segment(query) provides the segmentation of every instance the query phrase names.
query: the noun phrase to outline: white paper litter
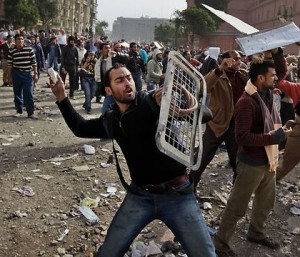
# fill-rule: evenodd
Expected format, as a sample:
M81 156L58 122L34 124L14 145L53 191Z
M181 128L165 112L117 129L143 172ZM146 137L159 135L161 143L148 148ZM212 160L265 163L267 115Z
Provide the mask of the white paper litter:
M300 215L300 209L294 206L295 207L291 207L290 212L295 215Z
M84 147L85 154L91 155L95 154L95 148L94 147L90 145L84 144L83 148Z
M203 209L206 210L211 210L212 208L212 206L210 202L204 202L203 205Z
M111 166L111 163L100 163L100 166L103 168L107 168Z
M117 188L116 187L112 185L108 185L107 188L107 193L114 194L117 192Z

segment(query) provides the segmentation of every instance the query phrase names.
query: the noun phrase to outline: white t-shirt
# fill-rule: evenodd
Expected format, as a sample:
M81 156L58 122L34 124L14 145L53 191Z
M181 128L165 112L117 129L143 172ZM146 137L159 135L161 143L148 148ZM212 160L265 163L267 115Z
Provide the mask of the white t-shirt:
M60 45L66 45L67 43L67 41L66 34L63 34L59 33L57 37L57 43Z
M85 48L79 49L81 48L76 47L77 49L78 54L78 58L79 64L81 63L82 59L83 59L85 54L87 51Z

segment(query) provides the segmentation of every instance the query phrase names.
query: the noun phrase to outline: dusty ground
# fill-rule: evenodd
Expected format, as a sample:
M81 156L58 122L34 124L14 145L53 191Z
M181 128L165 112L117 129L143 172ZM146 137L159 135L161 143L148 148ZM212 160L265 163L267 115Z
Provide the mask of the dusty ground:
M25 117L21 118L11 117L15 113L13 104L12 87L0 87L0 182L1 186L0 205L0 219L1 223L0 236L0 257L69 256L87 256L103 241L109 224L124 195L124 190L120 185L114 164L107 168L99 167L101 163L106 162L111 151L111 146L108 141L90 140L76 138L69 130L65 124L55 104L50 89L44 86L47 80L45 73L37 86L35 93L38 120L31 120ZM270 235L282 242L283 246L279 251L273 251L245 241L245 233L249 219L250 209L246 218L239 223L236 235L233 240L233 247L241 257L295 257L300 256L300 216L291 215L290 211L292 200L300 201L300 178L299 167L278 187L277 199L274 211L270 218L268 226ZM212 210L202 210L209 225L216 229L220 214L224 206L217 195L221 193L226 199L230 191L231 171L226 166L226 152L220 152L213 162L210 168L206 171L199 189L200 203L211 202ZM76 212L80 198L85 197L95 198L100 195L99 207L94 210L100 219L99 225L89 225L82 216L77 216ZM171 233L161 222L153 222L139 236L136 241L148 242L152 240L160 244L173 238ZM83 93L78 91L77 99L72 101L81 114L88 118L99 116L100 104L93 103L92 115L87 116L82 110ZM96 155L85 155L83 148L84 144L93 145L96 150ZM17 191L25 186L29 186L36 193L32 196L27 196ZM117 191L115 196L106 196L108 183L114 183ZM69 234L61 241L56 240L65 229L69 229ZM37 175L48 175L52 177L41 177ZM61 159L52 159L57 157L64 157Z

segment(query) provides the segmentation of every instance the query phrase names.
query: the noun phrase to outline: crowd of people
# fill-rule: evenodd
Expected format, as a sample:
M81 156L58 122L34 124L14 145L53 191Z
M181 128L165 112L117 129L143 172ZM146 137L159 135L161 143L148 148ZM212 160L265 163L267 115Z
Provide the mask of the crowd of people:
M6 35L0 47L2 56L3 86L13 86L16 117L22 115L24 106L29 118L35 119L33 96L34 84L38 81L40 72L51 67L59 73L58 82L49 81L51 88L57 99L57 104L67 124L76 136L90 138L105 138L115 140L119 144L126 159L132 181L129 185L124 180L116 153L117 170L127 194L112 222L105 240L97 252L98 257L119 257L124 255L135 238L148 223L155 219L163 221L172 231L189 257L239 256L230 245L238 220L245 215L250 198L254 193L254 200L247 240L274 249L280 248L280 244L267 236L266 221L274 205L276 185L300 162L300 155L296 148L299 144L300 130L300 84L298 80L298 57L291 55L286 55L281 47L246 57L242 52L235 49L223 50L217 47L209 47L205 50L195 51L187 47L169 48L156 43L142 45L132 41L127 49L123 40L116 42L110 42L105 39L93 40L76 34L67 36L64 30L58 32L47 35L43 30L37 35L27 35L24 31ZM163 85L168 63L168 55L171 50L180 52L189 63L203 75L207 86L208 106L212 113L212 118L207 124L203 137L203 149L200 169L187 172L186 167L159 151L155 142L155 135L159 116ZM197 203L197 197L201 176L223 142L225 143L232 172L232 190L222 217L218 231L212 240L207 230L205 222ZM85 100L83 107L87 114L91 113L92 100L102 104L100 118L84 119L72 106L71 100L75 98L75 92L80 89L84 90ZM67 74L69 78L69 91L64 87ZM279 162L279 150L285 151Z

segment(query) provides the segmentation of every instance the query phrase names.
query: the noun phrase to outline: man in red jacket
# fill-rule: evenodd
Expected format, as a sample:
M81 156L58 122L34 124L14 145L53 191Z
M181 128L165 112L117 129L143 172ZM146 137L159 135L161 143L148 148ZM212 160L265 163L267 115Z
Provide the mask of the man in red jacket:
M244 92L235 107L235 135L238 146L237 161L237 176L226 207L223 213L221 223L218 231L214 239L216 250L218 257L229 256L238 256L230 247L230 241L234 233L237 222L245 215L252 193L254 196L252 214L249 229L247 235L247 240L274 249L280 248L279 243L274 242L266 236L265 225L268 216L274 204L275 198L275 172L278 162L278 144L286 138L293 130L285 126L281 128L281 122L278 111L273 101L273 89L277 78L274 63L267 61L260 63L252 64L249 71L250 80L248 81Z

